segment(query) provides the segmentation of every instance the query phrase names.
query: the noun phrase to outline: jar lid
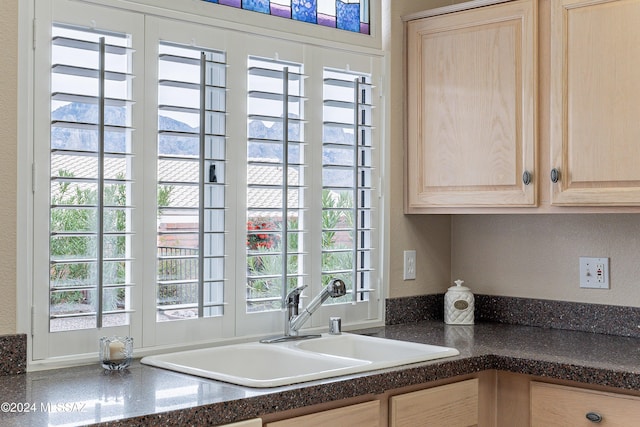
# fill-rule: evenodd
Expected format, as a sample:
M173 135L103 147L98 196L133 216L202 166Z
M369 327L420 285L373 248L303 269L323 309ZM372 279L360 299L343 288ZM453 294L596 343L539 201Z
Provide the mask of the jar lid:
M467 287L461 285L465 282L464 281L459 279L454 281L454 283L457 285L449 287L449 291L452 291L467 292L471 290Z

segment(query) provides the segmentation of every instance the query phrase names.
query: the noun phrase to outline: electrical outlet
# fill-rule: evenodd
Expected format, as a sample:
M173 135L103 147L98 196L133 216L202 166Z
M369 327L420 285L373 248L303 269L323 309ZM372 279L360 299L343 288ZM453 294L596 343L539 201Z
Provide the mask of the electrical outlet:
M416 280L416 250L404 250L404 261L403 280L407 281L408 280Z
M580 288L609 289L609 258L599 258L579 257L580 279Z

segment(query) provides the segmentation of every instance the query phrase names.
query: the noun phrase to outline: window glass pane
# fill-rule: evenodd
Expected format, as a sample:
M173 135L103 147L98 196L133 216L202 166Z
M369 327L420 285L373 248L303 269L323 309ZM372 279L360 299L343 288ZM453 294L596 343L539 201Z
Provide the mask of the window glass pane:
M50 168L51 172L49 244L50 262L50 332L129 324L128 294L132 285L129 272L131 237L130 213L132 152L131 141L131 103L127 96L131 92L132 76L130 72L133 52L129 47L131 41L129 35L90 30L64 25L53 25L51 45L51 121Z
M225 234L224 218L225 204L226 65L224 53L162 42L159 47L158 76L158 98L157 223L157 321L166 321L223 315Z
M302 284L304 235L302 231L305 193L304 136L304 98L302 65L264 58L250 57L248 65L248 102L247 201L247 235L246 240L247 262L247 276L246 311L250 313L280 309L282 300L287 291ZM285 242L288 254L284 256Z
M369 256L371 249L371 206L372 167L370 130L371 126L371 91L370 76L341 70L324 69L323 107L323 182L322 203L323 208L322 263L323 284L327 283L333 277L342 278L350 292L347 296L329 301L334 303L368 300L368 294L355 291L370 289L370 268Z

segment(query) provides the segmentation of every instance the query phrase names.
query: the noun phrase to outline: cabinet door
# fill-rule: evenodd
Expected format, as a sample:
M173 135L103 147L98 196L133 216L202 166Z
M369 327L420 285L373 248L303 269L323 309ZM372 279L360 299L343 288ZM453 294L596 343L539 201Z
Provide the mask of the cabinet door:
M447 385L391 397L390 402L390 427L403 427L424 426L461 427L474 426L478 424L478 395L479 379L471 379Z
M592 426L593 425L626 427L638 425L640 417L640 398L618 394L601 392L583 389L535 382L531 382L531 427L540 427Z
M551 186L551 203L559 205L640 205L640 77L640 0L554 0L551 4L551 145L552 167L559 170L559 181Z
M373 401L344 407L274 422L266 424L266 427L322 427L326 426L339 427L371 427L380 426L380 401Z
M532 206L536 204L535 174L536 126L536 3L529 0L507 3L412 21L407 24L407 102L406 189L406 212L412 213L428 207L483 206ZM532 181L528 186L523 181L524 172L531 173Z

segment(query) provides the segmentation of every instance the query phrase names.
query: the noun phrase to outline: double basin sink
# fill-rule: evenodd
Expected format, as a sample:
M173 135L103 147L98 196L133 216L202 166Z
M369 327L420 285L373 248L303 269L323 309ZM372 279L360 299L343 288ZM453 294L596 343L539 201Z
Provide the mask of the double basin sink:
M143 357L141 363L179 372L251 387L273 387L364 372L459 355L458 351L452 348L387 339L353 334L344 333L339 335L331 335L325 334L318 338L269 344L257 343L238 344Z

